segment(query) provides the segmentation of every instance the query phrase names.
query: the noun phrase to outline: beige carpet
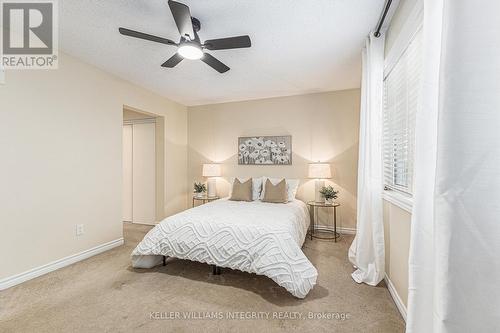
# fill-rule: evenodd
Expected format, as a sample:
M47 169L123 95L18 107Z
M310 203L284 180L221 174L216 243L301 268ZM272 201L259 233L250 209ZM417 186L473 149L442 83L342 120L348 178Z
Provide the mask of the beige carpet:
M84 261L59 270L4 291L0 292L0 332L227 332L271 332L275 331L318 332L404 332L404 324L385 286L373 287L356 284L350 277L352 268L347 259L347 250L352 238L344 238L337 243L315 240L306 242L304 250L319 272L318 283L304 300L296 299L266 277L225 269L221 276L213 276L208 265L193 262L171 259L166 266L147 270L135 270L131 268L129 254L149 228L145 226L125 224L125 245ZM308 318L311 313L317 318ZM191 320L182 318L191 315Z

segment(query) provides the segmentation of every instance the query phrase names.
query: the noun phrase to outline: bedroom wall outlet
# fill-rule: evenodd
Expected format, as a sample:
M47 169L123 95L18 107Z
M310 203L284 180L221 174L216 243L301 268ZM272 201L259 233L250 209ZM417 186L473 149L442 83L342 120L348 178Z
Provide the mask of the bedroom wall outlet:
M76 227L76 236L80 236L84 234L84 224L77 224Z

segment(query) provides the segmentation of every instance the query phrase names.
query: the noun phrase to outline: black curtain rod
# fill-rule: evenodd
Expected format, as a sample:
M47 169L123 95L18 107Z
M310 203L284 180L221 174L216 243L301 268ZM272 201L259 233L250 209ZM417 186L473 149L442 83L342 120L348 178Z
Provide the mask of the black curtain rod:
M381 36L380 29L381 29L386 17L390 7L392 0L387 0L386 4L381 16L377 25L376 31L374 32L374 36L378 38L379 37Z

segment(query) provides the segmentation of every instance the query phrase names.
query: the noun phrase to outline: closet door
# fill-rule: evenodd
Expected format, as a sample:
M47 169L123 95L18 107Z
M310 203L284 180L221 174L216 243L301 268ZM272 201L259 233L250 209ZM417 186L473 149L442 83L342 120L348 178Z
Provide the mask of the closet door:
M155 176L156 172L155 161L156 152L155 151L155 123L133 123L133 144L132 144L133 158L132 169L133 167L132 184L133 191L132 210L132 219L134 223L151 224L155 224L156 203Z
M123 172L123 200L122 198L123 206L122 217L123 221L132 222L132 202L133 198L132 175L132 165L133 161L132 146L133 142L132 125L123 125L123 141L122 139L123 146L123 164L122 168Z

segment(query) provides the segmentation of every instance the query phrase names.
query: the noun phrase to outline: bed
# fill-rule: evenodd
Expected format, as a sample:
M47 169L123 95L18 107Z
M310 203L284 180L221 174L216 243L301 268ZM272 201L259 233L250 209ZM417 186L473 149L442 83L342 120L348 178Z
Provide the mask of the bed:
M134 268L150 268L162 263L164 256L191 260L266 276L270 278L297 298L304 298L316 283L317 271L300 248L304 242L310 222L308 210L303 202L295 199L285 204L264 203L259 200L248 202L221 199L182 212L167 218L150 230L132 253L132 263Z

